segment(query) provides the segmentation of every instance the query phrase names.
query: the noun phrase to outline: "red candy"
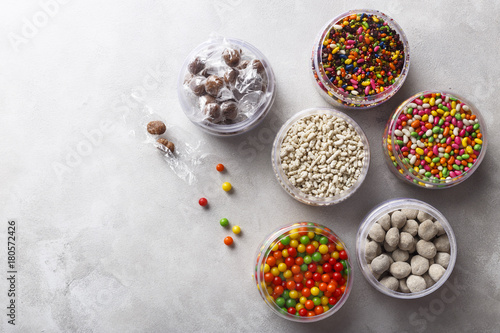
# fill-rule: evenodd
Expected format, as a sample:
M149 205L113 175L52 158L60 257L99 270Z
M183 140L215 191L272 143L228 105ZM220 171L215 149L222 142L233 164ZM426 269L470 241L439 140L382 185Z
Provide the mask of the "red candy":
M200 198L199 201L199 205L204 207L205 206L209 203L208 202L206 198Z

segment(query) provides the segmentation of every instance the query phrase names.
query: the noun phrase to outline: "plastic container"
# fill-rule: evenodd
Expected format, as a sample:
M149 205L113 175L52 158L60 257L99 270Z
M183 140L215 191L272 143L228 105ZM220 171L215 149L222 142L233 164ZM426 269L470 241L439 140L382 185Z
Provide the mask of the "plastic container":
M354 193L360 186L363 182L368 172L370 161L370 152L369 143L361 127L351 118L342 112L328 108L312 108L301 111L290 118L281 128L277 134L273 144L272 157L273 168L277 179L286 192L295 199L303 203L314 206L324 206L336 204L346 199ZM321 198L304 193L292 184L286 175L282 167L280 155L281 146L284 139L290 128L299 120L305 117L323 114L331 115L342 119L352 125L361 138L364 145L364 155L363 166L359 178L350 188L339 195L325 198Z
M350 109L354 109L371 108L379 105L390 99L402 86L408 74L410 63L410 50L407 38L400 26L391 18L385 14L377 10L361 9L356 9L341 14L334 18L323 27L315 40L312 53L311 61L314 84L323 98L334 106L338 106ZM366 96L355 96L342 91L329 80L322 61L322 49L325 38L335 24L345 17L358 13L363 14L370 14L383 19L391 28L395 30L403 44L404 56L402 60L404 61L400 75L396 78L394 83L381 92Z
M357 233L356 252L358 263L365 278L374 288L384 294L395 298L406 299L411 299L420 298L430 294L437 290L447 281L453 270L456 261L457 253L457 247L455 235L449 223L442 213L432 206L422 201L408 198L399 198L386 201L373 208L367 215L362 222ZM412 293L405 293L391 290L380 283L373 275L368 266L365 256L365 245L367 241L367 237L371 227L375 223L385 214L390 213L398 209L404 209L402 208L415 209L428 213L441 223L448 236L450 244L450 260L447 268L443 276L432 286L420 292Z
M254 279L259 293L264 301L274 313L283 318L293 321L306 323L315 322L326 318L337 312L344 304L349 296L353 282L353 274L351 270L351 257L345 245L342 241L331 229L319 224L307 222L301 222L288 225L276 229L267 236L260 245L257 251L255 259L255 272ZM329 242L338 246L336 250L339 251L344 250L347 254L347 258L345 261L348 267L341 272L342 276L345 280L345 290L336 303L323 313L311 317L307 316L303 316L293 315L285 311L277 305L273 297L268 293L264 275L265 275L265 267L267 259L271 252L273 247L282 239L288 236L292 239L299 239L301 233L306 234L311 231L317 235L328 237ZM323 260L318 262L319 265L323 265Z
M217 36L212 38L196 47L187 57L181 69L178 79L178 97L182 108L187 117L197 126L208 133L219 136L228 136L240 134L248 131L257 126L265 117L271 108L275 98L275 76L270 64L266 57L256 48L252 45L239 39L225 38ZM261 61L264 70L261 76L264 78L264 83L262 90L262 94L257 103L251 104L246 104L245 109L244 116L229 124L223 123L218 124L206 120L201 110L199 98L189 91L185 86L186 77L190 74L188 70L188 66L192 60L198 57L205 59L211 58L216 60L221 58L216 52L220 53L227 47L242 49L241 61L253 59L257 59ZM237 101L239 108L243 109L241 100ZM223 74L220 69L218 74L222 77ZM233 91L233 88L228 89Z
M386 126L382 142L385 158L389 168L397 177L405 182L410 183L416 186L431 189L442 189L451 187L461 183L470 177L477 169L484 158L487 146L487 136L485 132L484 119L478 110L470 102L456 94L443 91L433 90L429 90L415 94L402 103L394 112L389 119ZM475 115L478 122L481 135L482 146L479 151L473 152L478 154L472 166L463 167L459 174L455 174L455 168L460 166L454 166L457 162L456 158L454 163L448 164L449 158L445 164L447 170L449 164L453 171L448 170L444 175L444 167L438 178L425 172L431 172L425 169L425 164L418 169L412 163L412 151L408 147L404 148L404 141L402 148L407 149L410 155L404 157L397 140L402 138L395 135L395 129L401 129L402 124L401 119L408 110L414 100L420 96L436 93L443 94L444 98L448 97L456 99L469 107L473 115ZM423 103L422 106L416 105L424 110L417 110L424 115L421 117L432 115L430 110L422 107L427 103ZM445 136L443 131L443 139L449 140L453 145L452 134L452 130L449 131L450 134ZM461 159L463 155L460 153L463 147L460 142L458 151ZM450 116L453 122L456 122L456 118ZM447 127L452 128L444 123L442 127ZM416 158L416 162L423 161ZM422 149L427 149L425 145ZM453 149L452 153L456 156ZM419 130L423 132L422 127ZM475 145L471 145L471 149ZM416 149L414 153L418 153ZM432 158L437 156L434 154Z

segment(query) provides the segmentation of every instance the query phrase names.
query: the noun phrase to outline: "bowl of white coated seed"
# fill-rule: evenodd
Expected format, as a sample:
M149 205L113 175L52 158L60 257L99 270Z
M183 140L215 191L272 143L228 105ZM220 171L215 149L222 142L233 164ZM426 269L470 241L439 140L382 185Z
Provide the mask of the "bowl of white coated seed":
M367 175L370 159L369 143L361 127L351 118L342 112L329 108L312 108L301 111L289 119L281 128L276 137L273 145L272 156L273 167L278 180L287 193L295 199L303 203L314 206L324 206L336 204L343 201L352 195L360 186Z

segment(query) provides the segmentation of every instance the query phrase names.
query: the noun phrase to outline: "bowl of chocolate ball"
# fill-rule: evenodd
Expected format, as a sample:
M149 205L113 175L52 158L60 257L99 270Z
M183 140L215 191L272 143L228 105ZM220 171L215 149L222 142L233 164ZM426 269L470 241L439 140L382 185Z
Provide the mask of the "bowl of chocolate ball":
M178 96L182 109L191 122L210 134L221 136L227 136L241 134L257 126L265 117L269 111L275 99L275 83L274 74L268 60L257 48L242 40L218 37L214 37L195 48L187 57L181 70L178 81Z

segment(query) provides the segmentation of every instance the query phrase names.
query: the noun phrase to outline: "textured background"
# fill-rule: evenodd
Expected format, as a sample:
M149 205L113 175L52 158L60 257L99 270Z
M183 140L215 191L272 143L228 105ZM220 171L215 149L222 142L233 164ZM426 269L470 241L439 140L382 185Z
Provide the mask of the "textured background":
M202 1L63 1L5 1L0 6L0 92L0 146L1 260L4 267L7 218L19 219L18 331L29 332L290 331L337 329L341 331L497 331L500 323L500 248L499 244L500 184L497 103L500 70L495 61L500 51L499 2L439 1L254 1L230 0ZM345 241L354 254L356 233L363 216L379 202L396 197L412 197L429 202L447 216L455 231L459 249L457 264L447 284L430 296L414 301L393 300L371 288L354 265L354 288L345 306L335 315L317 324L301 325L278 318L263 304L252 280L252 262L259 242L275 227L303 219L331 226ZM350 8L379 8L397 20L407 34L411 47L411 69L405 84L391 101L368 112L348 112L368 134L373 158L367 178L356 194L341 204L329 208L308 207L287 196L274 177L270 161L271 143L278 128L294 113L313 106L327 106L311 84L309 61L313 39L327 20ZM415 188L398 181L388 170L382 158L380 146L384 125L393 109L411 94L430 88L446 89L466 96L485 114L490 144L482 166L467 182L449 190L433 191ZM233 139L218 138L202 133L184 117L177 100L176 79L183 60L194 47L208 38L210 31L245 40L259 48L270 60L277 78L278 95L270 114L257 129ZM197 181L190 187L173 172L154 148L144 142L144 131L140 121L141 107L130 96L135 94L179 132L178 140L203 141L203 152L211 154L195 170ZM229 233L217 224L222 216L243 228L234 248L227 248L221 241ZM0 278L0 306L6 305L6 279ZM226 180L233 183L235 192L227 196L219 187ZM211 204L209 210L200 209L196 200L207 195ZM213 167L222 161L230 172L220 175ZM1 329L8 330L5 314L1 314Z

